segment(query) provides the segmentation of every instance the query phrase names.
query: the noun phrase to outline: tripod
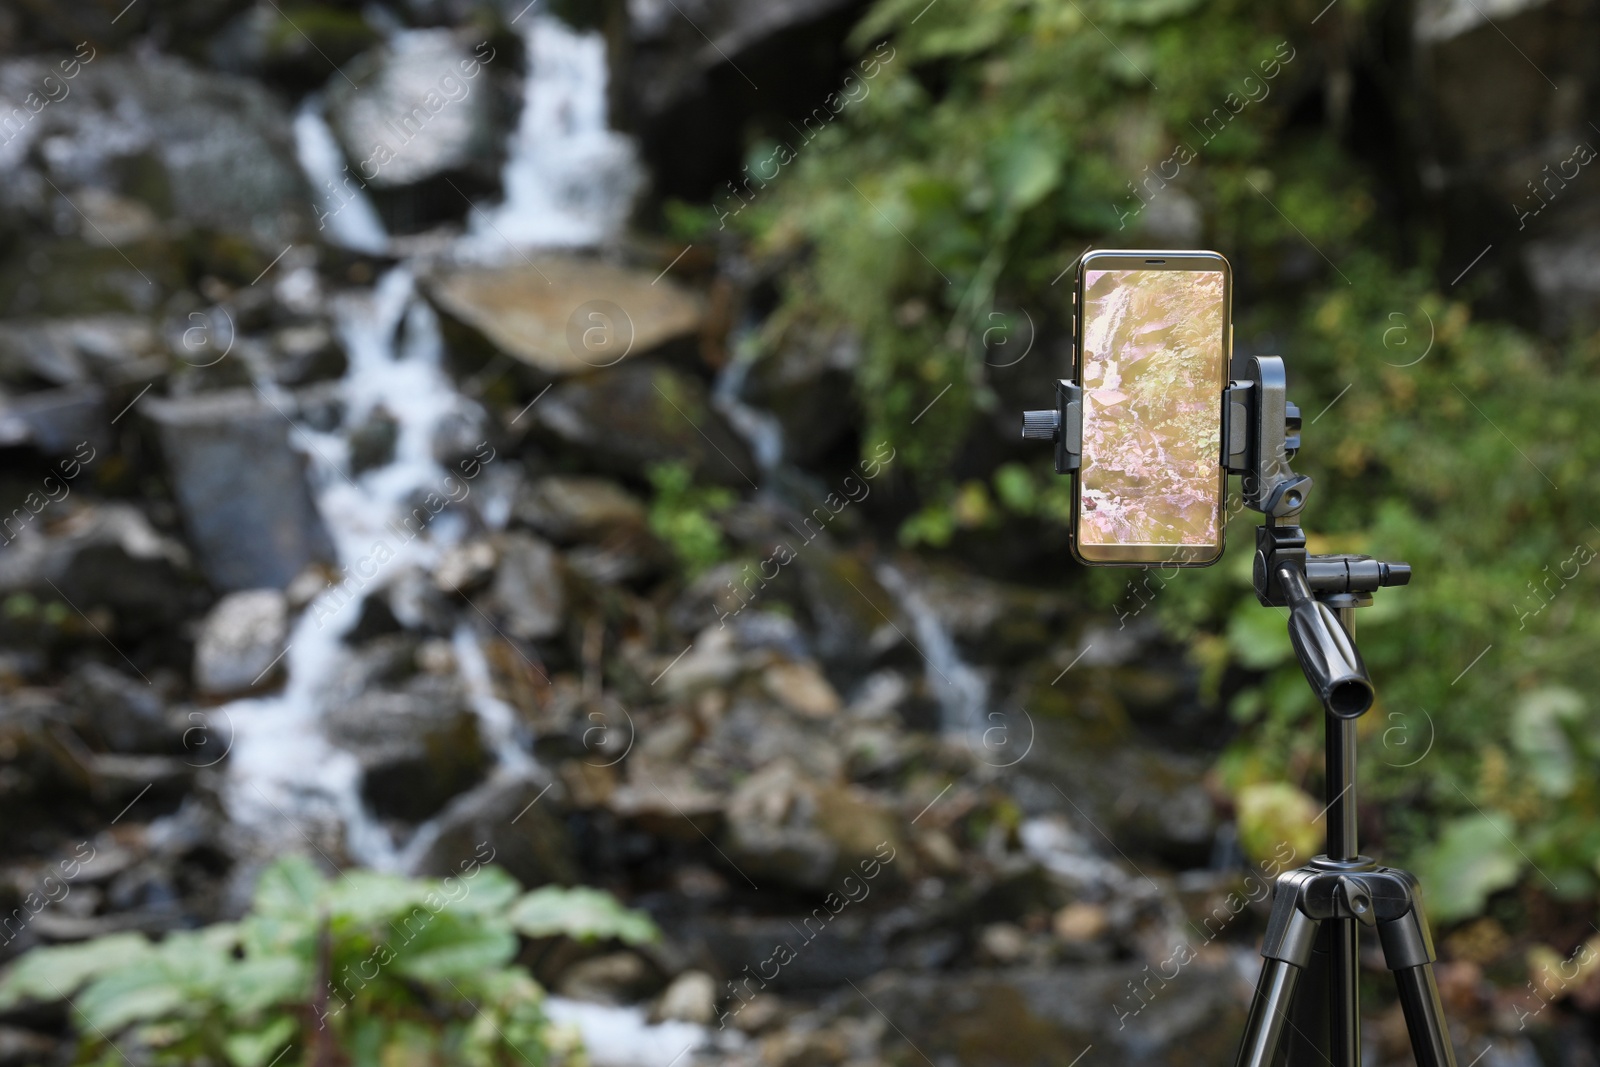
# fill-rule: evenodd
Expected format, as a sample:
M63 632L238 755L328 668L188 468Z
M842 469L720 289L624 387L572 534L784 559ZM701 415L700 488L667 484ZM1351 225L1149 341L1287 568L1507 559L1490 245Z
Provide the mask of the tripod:
M1408 584L1410 566L1351 555L1309 555L1298 519L1311 487L1311 478L1293 473L1288 463L1299 446L1300 411L1286 399L1286 374L1280 357L1261 356L1235 362L1233 379L1223 397L1223 467L1241 476L1245 506L1262 513L1253 570L1254 589L1263 606L1289 608L1288 628L1299 665L1325 710L1326 853L1277 878L1271 915L1260 953L1263 960L1236 1067L1360 1067L1358 940L1361 927L1376 928L1387 968L1393 972L1417 1067L1456 1067L1431 964L1435 958L1416 879L1406 871L1380 866L1357 850L1356 721L1373 704L1374 690L1353 639L1355 608L1371 605L1376 589ZM1058 381L1054 411L1026 413L1023 436L1055 441L1058 473L1076 470L1081 462L1081 386Z

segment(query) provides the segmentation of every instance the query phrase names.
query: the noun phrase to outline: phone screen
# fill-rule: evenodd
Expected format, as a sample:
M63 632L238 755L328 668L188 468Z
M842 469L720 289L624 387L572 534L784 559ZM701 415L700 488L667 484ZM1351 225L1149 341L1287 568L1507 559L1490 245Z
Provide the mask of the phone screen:
M1226 379L1229 289L1226 261L1213 253L1153 257L1157 263L1181 263L1189 269L1100 269L1086 258L1081 279L1081 366L1083 393L1083 437L1077 545L1085 562L1151 562L1210 563L1221 555L1224 475L1220 465L1221 393Z

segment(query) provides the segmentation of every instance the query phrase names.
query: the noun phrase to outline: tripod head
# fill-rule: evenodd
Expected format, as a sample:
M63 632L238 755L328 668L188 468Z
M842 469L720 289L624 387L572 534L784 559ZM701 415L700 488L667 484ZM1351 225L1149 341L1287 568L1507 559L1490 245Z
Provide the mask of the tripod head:
M1338 719L1354 719L1370 708L1375 695L1350 634L1349 609L1370 605L1376 589L1409 583L1410 565L1353 555L1309 555L1305 548L1305 534L1297 522L1312 489L1312 479L1295 473L1289 464L1300 445L1300 410L1286 399L1286 376L1281 356L1255 356L1235 361L1234 378L1223 395L1224 467L1241 476L1244 505L1266 516L1258 531L1252 582L1262 605L1290 608L1289 633L1304 674L1327 712Z

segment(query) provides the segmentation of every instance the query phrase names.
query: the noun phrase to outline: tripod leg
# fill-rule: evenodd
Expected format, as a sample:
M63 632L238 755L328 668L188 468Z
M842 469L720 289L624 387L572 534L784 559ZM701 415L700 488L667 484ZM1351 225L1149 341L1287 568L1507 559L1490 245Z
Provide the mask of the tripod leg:
M1300 969L1287 961L1269 958L1265 960L1252 1003L1236 1067L1271 1067L1279 1049Z
M1330 1059L1333 1067L1360 1067L1360 1025L1358 1001L1358 925L1355 919L1332 919L1324 922L1330 948L1328 978Z
M1401 918L1377 924L1386 964L1394 975L1417 1067L1456 1067L1453 1049L1447 1031L1437 985L1432 966L1435 957L1414 879L1403 874L1411 888L1411 907Z
M1453 1049L1446 1030L1440 998L1431 963L1393 971L1396 981L1417 1067L1456 1067Z
M1244 1037L1236 1063L1237 1067L1272 1067L1283 1050L1283 1038L1301 973L1311 959L1319 925L1299 908L1301 886L1308 872L1300 871L1283 876L1275 887L1272 913L1262 947L1263 967L1254 995Z

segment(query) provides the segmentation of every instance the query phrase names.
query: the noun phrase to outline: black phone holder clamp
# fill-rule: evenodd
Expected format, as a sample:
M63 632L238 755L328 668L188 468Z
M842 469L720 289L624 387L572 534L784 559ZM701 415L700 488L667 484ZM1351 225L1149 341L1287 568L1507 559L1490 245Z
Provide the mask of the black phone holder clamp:
M1258 530L1253 579L1256 593L1262 605L1294 608L1298 590L1287 587L1279 575L1286 563L1300 574L1309 595L1333 608L1367 606L1377 588L1408 584L1411 567L1354 555L1309 555L1298 519L1307 502L1313 479L1293 472L1290 464L1300 446L1301 417L1298 407L1286 399L1286 374L1281 356L1254 356L1235 360L1234 377L1222 396L1223 465L1230 474L1240 474L1243 505L1266 516Z

